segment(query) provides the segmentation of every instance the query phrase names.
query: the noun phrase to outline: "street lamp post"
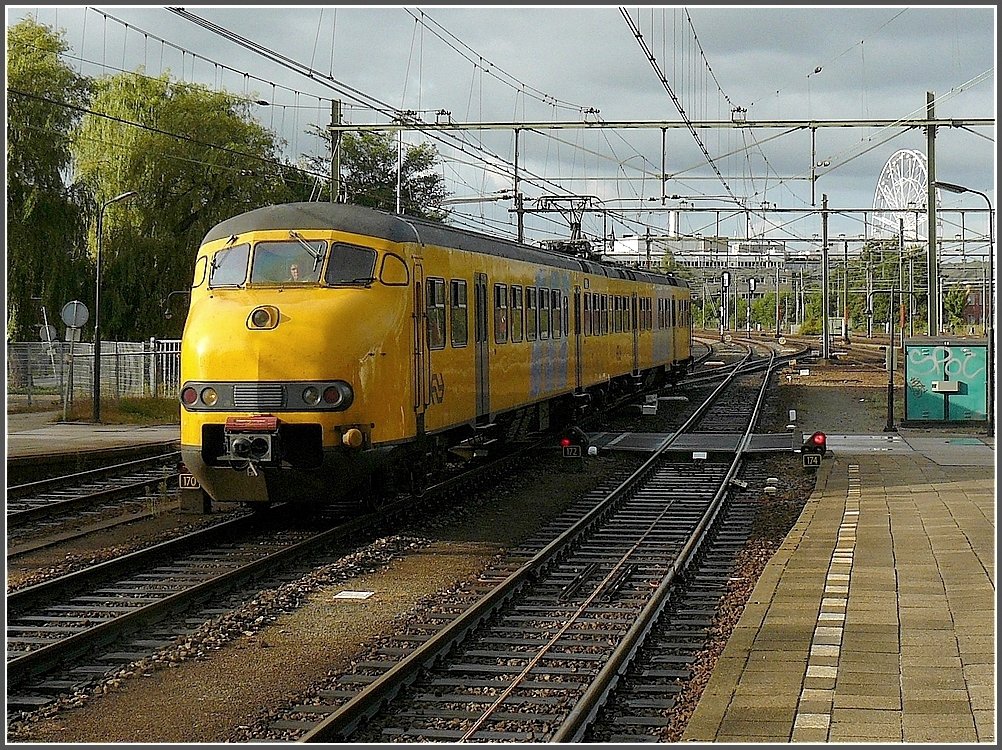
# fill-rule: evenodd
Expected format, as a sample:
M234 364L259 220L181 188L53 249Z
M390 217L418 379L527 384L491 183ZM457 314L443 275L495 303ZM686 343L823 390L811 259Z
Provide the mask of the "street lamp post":
M113 203L139 195L136 191L127 191L116 196L103 203L100 207L97 215L96 238L96 284L95 289L93 371L94 376L93 393L93 422L100 422L100 376L101 354L100 303L102 268L102 245L103 215L106 208Z
M987 402L986 409L987 435L994 436L994 305L994 291L995 287L994 272L994 223L992 215L993 211L991 201L985 193L964 186L942 181L935 181L935 186L941 189L960 194L969 192L981 196L985 201L988 207L989 266L988 293L986 302L986 330L987 336L986 389Z

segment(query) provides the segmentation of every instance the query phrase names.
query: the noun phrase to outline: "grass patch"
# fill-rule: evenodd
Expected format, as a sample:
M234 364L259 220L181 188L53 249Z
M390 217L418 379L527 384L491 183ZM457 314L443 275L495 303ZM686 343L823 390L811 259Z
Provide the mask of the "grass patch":
M139 398L101 399L101 424L126 424L145 425L180 424L180 403L174 398ZM92 400L77 400L69 407L67 421L91 421L93 417L93 409Z

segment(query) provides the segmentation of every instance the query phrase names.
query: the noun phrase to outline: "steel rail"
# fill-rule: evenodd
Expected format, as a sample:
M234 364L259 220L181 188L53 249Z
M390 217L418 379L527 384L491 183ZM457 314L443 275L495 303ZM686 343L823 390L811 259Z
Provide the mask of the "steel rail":
M728 470L719 489L688 540L680 551L652 597L642 610L618 646L552 737L552 742L579 742L621 677L625 672L667 603L676 577L687 568L706 540L729 492L730 485L744 462L744 455L763 406L772 370L777 366L775 351L769 360L769 367L758 394L753 412Z

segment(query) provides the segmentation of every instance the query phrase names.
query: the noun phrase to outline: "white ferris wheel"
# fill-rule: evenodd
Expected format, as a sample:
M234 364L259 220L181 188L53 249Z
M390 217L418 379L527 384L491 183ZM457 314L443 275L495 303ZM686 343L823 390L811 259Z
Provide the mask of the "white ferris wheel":
M900 230L900 223L903 218L905 239L928 239L928 226L926 210L928 192L928 172L925 154L913 149L901 149L892 154L883 167L878 178L874 195L872 221L874 235L880 237L897 237ZM940 204L938 189L936 195L936 206Z

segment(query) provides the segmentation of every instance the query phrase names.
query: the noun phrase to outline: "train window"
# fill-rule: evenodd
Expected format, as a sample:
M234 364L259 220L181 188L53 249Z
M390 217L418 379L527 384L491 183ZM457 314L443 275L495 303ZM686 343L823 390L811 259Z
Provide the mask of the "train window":
M426 283L426 308L428 343L430 349L445 349L445 296L444 292L445 284L444 279L438 278L427 278Z
M591 301L591 294L585 293L583 296L584 336L591 336L592 334Z
M257 284L291 284L314 283L318 280L320 269L326 253L327 243L323 241L291 241L260 242L255 245L251 265L250 282Z
M567 336L570 336L569 319L569 308L567 295L563 295L563 329Z
M250 247L247 243L218 250L212 258L209 280L209 287L232 286L239 286L245 282L247 271L247 264Z
M602 334L608 334L610 331L609 308L609 295L603 294L601 297L601 330Z
M561 303L561 294L559 290L551 290L551 307L553 323L553 338L561 338L562 334Z
M207 256L202 255L197 258L195 263L192 284L192 288L199 288L205 281L208 262Z
M454 279L450 282L451 296L451 342L453 347L465 347L468 342L468 314L467 291L467 281Z
M508 311L507 288L506 284L494 284L495 300L494 306L495 338L495 343L506 343L508 339Z
M511 341L520 343L523 339L523 290L521 286L512 285L510 288L510 303Z
M550 336L550 316L549 293L547 289L540 289L538 297L539 299L539 339L548 339Z
M407 266L402 257L392 253L386 253L382 258L380 267L379 280L383 285L390 286L407 286L409 283L409 274Z
M601 326L600 295L597 293L593 293L592 298L592 310L593 322L592 331L595 336L601 335L602 331Z
M360 285L372 283L376 256L375 251L369 248L351 245L343 243L338 243L332 246L324 281L330 285Z
M526 311L525 332L527 341L534 341L537 337L537 310L536 306L537 298L537 290L532 287L526 287L525 291Z
M623 322L622 297L618 295L613 297L613 332L619 332L623 330Z

